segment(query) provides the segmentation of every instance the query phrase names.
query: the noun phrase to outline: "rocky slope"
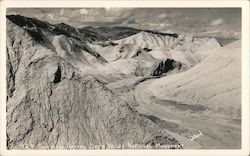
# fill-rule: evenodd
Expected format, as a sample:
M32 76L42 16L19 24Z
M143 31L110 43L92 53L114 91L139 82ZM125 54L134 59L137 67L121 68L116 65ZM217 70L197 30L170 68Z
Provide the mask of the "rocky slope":
M89 44L90 47L96 51L103 57L108 61L110 62L115 61L121 59L132 58L132 56L136 54L140 49L141 48L134 44L128 44L122 45L124 44L118 44L105 46L99 45Z
M21 27L38 43L47 49L49 49L55 52L59 55L65 59L70 60L71 63L76 64L83 64L78 68L83 68L87 66L97 66L106 62L108 62L104 58L90 48L87 44L88 38L82 34L75 28L65 24L52 25L46 22L37 20L33 18L29 18L17 15L7 15L7 19L13 23Z
M115 27L84 27L79 29L80 32L86 34L91 34L91 36L95 36L97 37L91 39L95 39L92 41L109 41L123 39L141 32L146 32L162 36L171 36L177 38L178 36L177 34L165 33L160 32L156 31L148 30L143 30L127 27L117 26L113 26Z
M184 34L175 36L174 34L163 34L144 30L138 33L122 39L109 41L110 42L93 43L89 44L89 46L110 62L115 61L119 59L131 58L131 56L135 55L138 51L143 50L157 59L162 60L167 58L170 59L176 59L176 61L180 61L187 65L191 64L194 65L198 63L204 56L204 51L207 52L209 47L209 50L215 49L221 47L220 43L214 38L198 38L193 36L189 36Z
M152 39L154 38L161 43L166 41L168 43L168 38L172 39L178 37L175 35L156 32L145 30L146 31L123 27L113 27L109 28L105 27L97 28L87 27L84 29L75 28L63 23L53 25L33 18L29 18L17 15L7 15L7 18L14 23L26 30L34 39L37 42L46 48L55 52L66 60L75 67L85 73L92 73L92 75L98 75L101 77L107 77L111 74L115 77L120 77L124 74L130 76L147 75L153 71L162 61L159 61L153 57L148 52L152 49L145 47L141 47L141 44L149 44L150 40L146 40L137 44L123 44L115 43L119 40L108 41L110 38L115 39L126 37L128 37L120 40L129 40L129 38L135 38L136 41L140 37L145 37L141 34L150 34ZM169 70L162 70L161 73L162 73ZM107 62L117 61L113 63L109 63ZM131 37L124 36L126 34ZM163 42L162 38L165 39ZM94 70L97 72L92 72ZM120 67L124 68L119 69ZM112 66L116 65L116 67Z
M126 38L114 41L113 41L114 43L123 44L134 44L142 48L147 48L151 49L157 47L167 47L171 46L176 38L175 36L169 35L160 35L153 33L143 31L141 32Z
M215 50L201 52L203 51L199 50L199 51L204 57L203 61L199 63L195 66L185 72L161 78L153 82L147 89L152 91L152 95L161 100L166 100L175 101L180 104L197 105L203 105L211 110L212 114L216 113L218 115L227 116L231 118L240 118L241 116L241 58L240 51L241 53L241 41L239 40L222 47Z
M91 32L93 34L98 34L98 38L97 36L94 41L104 41L115 40L125 38L132 35L139 33L141 30L131 28L127 27L84 27L79 29L80 32L83 33Z
M172 59L181 63L187 67L188 68L190 68L194 66L200 62L209 54L216 49L221 47L217 40L213 38L198 38L181 35L172 43L173 44L169 47L160 47L152 49L149 53L150 54L154 57L160 60L168 59Z
M76 65L78 59L82 67L93 65L94 66L103 64L106 61L82 42L74 37L74 35L65 33L55 34L49 29L55 26L37 21L17 16L7 16L7 86L7 149L56 149L101 148L131 148L129 144L147 145L154 148L156 144L165 145L178 145L178 142L161 128L145 116L140 114L110 90L104 86L103 82L94 77L82 74L77 68L81 67ZM43 28L48 26L49 31L45 32Z
M177 72L183 71L191 68L200 62L211 53L221 46L215 38L199 38L191 36L186 35L162 34L149 31L141 31L141 32L125 38L119 40L115 40L108 42L104 45L99 43L89 43L89 47L90 47L97 52L109 62L111 62L110 64L116 65L113 69L117 68L119 69L112 72L116 72L120 69L121 71L128 70L130 71L121 73L126 74L135 73L137 68L132 67L128 64L132 61L134 66L139 66L145 71L141 71L142 75L147 75L149 72L152 75L161 75L169 72L173 70ZM127 63L127 59L132 60L128 62ZM172 63L166 60L172 60ZM105 69L107 68L111 69L108 65ZM140 61L134 61L134 59L138 60Z

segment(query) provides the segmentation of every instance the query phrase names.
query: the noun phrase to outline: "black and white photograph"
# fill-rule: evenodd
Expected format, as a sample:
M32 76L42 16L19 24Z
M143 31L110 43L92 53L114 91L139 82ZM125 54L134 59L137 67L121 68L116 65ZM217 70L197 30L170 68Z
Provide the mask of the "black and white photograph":
M145 150L224 149L233 149L240 150L242 146L242 22L242 7L191 7L187 8L179 7L119 7L12 7L6 8L6 41L5 50L6 87L5 91L6 119L6 150L122 150L126 149Z

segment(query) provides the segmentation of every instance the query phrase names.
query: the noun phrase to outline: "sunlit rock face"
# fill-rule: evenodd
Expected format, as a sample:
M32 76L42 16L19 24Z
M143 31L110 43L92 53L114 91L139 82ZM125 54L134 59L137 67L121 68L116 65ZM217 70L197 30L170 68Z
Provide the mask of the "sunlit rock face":
M104 86L104 83L97 78L81 72L79 68L91 67L92 70L108 62L97 53L87 46L82 40L78 40L77 32L76 34L73 29L66 29L64 25L58 28L61 31L54 31L56 26L40 21L17 16L12 16L7 18L7 117L7 149L23 149L27 148L32 149L68 149L91 148L94 146L104 148L130 148L130 145L139 145L153 147L157 144L164 145L171 145L174 147L180 147L177 141L164 130L145 116L140 114L110 90ZM63 31L70 32L69 34L64 33Z

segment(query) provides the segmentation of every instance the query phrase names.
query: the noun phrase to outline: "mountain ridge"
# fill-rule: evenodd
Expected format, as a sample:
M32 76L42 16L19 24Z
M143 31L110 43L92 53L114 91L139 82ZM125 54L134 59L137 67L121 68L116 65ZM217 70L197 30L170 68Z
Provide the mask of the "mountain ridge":
M169 33L164 33L156 31L150 30L142 30L129 27L116 26L112 27L91 27L91 26L79 28L74 27L69 25L65 23L51 24L47 22L42 21L35 18L23 17L25 16L17 15L6 15L6 17L14 23L18 24L20 27L24 26L24 22L28 27L36 26L40 28L42 27L48 29L52 32L56 34L63 34L69 37L72 37L78 40L84 40L84 37L88 37L90 39L87 41L102 41L115 40L127 37L143 31L151 33L156 34L167 36L172 36L176 38L178 37L178 35L174 33L173 34ZM70 32L72 34L67 34Z
M103 82L97 78L80 71L77 67L82 68L88 66L88 63L95 65L104 65L95 52L87 49L87 44L76 39L69 34L54 35L49 24L48 32L44 32L38 27L34 27L32 23L25 19L21 22L28 22L28 24L23 23L17 25L11 20L7 20L7 39L6 48L7 55L6 64L7 72L6 79L7 83L6 118L7 149L91 149L93 145L95 149L110 149L131 148L131 145L156 148L157 144L164 145L175 148L182 148L176 139L171 136L167 132L145 116L139 113L125 101L112 91L105 87ZM44 43L44 39L54 47L53 49ZM61 25L65 31L67 25ZM75 61L81 59L80 65ZM42 38L35 39L39 34Z

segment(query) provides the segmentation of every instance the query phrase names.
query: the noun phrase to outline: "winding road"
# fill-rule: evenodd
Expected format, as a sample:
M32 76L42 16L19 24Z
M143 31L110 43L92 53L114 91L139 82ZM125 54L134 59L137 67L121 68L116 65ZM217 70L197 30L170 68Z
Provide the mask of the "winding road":
M139 104L136 108L138 112L148 115L152 115L166 122L164 129L170 134L174 137L183 145L184 149L221 149L230 149L228 148L236 149L241 148L241 128L240 123L236 123L229 119L207 116L206 116L199 112L190 112L182 110L172 107L165 101L166 105L161 105L156 103L154 98L149 90L147 90L147 86L155 79L151 79L146 81L142 82L136 86L135 91L135 101Z

